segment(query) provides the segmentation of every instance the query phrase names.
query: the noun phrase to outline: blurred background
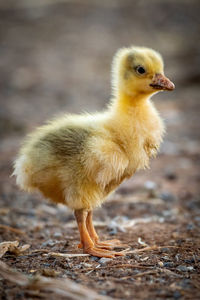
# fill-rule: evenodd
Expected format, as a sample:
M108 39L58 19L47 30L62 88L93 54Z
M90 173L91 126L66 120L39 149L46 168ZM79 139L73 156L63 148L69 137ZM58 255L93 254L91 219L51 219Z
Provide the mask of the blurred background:
M200 222L199 192L200 178L200 126L199 122L200 104L200 4L199 0L100 0L0 0L0 185L1 223L21 228L26 228L27 216L33 216L28 225L32 226L41 220L41 214L35 219L35 210L41 203L38 195L31 196L19 191L15 184L15 180L9 177L12 172L12 165L24 136L46 120L64 112L96 111L104 108L110 97L110 68L113 56L119 47L134 45L150 47L162 53L165 64L165 74L176 84L176 91L160 93L152 98L167 124L167 133L159 157L152 162L150 170L138 173L119 188L115 197L137 196L146 189L155 190L152 195L162 200L165 210L169 210L168 217L173 217L172 211L176 209L176 218L183 216L189 218L187 223ZM163 216L163 208L131 206L124 202L123 206L117 205L115 209L108 203L104 212L100 210L97 215L100 219L106 216L124 215L129 217L146 216L151 213ZM22 210L26 211L28 215L22 215ZM11 207L16 210L9 213Z

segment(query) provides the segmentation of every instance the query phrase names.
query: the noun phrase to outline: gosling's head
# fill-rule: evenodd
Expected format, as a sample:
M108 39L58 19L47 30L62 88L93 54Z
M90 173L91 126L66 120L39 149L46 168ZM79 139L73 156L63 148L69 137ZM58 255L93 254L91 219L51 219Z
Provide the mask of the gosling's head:
M139 94L143 94L150 95L159 91L166 90L170 91L174 90L175 86L169 79L165 77L163 70L164 66L162 58L160 54L152 49L140 47L131 47L129 48L123 48L118 51L115 56L113 62L113 66L112 70L113 80L112 85L113 83L114 94L119 93L124 93L128 95L133 96Z

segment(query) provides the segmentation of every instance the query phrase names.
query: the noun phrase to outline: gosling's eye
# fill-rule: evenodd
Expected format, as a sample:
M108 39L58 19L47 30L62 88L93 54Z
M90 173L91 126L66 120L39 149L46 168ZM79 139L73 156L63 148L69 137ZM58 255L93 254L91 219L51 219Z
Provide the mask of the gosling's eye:
M138 74L142 74L146 73L146 70L141 66L137 66L136 69L135 69Z

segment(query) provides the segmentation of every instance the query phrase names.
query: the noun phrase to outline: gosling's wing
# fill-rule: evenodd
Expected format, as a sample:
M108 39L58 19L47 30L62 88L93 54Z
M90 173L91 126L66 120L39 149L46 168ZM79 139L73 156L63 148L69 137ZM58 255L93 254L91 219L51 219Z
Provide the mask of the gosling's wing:
M90 130L86 128L76 127L60 127L62 128L58 128L55 130L49 130L51 131L45 133L45 135L40 138L34 145L35 149L42 149L40 148L47 149L52 154L56 156L58 158L62 160L68 159L68 158L79 155L83 152L88 139L91 134Z
M97 184L101 185L103 188L107 185L113 180L118 180L123 174L128 165L129 162L127 157L121 148L114 142L110 140L101 138L97 136L98 137L92 137L89 141L90 156L87 160L87 169L89 174L93 176Z

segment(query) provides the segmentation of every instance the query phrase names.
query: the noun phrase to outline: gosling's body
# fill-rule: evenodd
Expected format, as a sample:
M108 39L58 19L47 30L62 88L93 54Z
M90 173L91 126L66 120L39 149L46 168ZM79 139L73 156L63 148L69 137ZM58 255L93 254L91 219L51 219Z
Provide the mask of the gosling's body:
M163 129L163 125L161 120L152 103L149 101L142 104L127 115L119 111L113 111L111 108L105 113L94 115L73 116L67 115L61 119L55 120L51 123L38 129L27 141L21 151L21 155L19 159L16 163L16 171L18 175L17 181L21 188L28 190L38 189L43 193L45 197L49 198L55 202L65 204L74 210L83 208L92 209L100 205L108 194L120 184L123 180L132 176L136 170L148 167L150 157L155 155L162 139Z
M104 243L98 248L100 242L92 224L90 212L104 201L107 195L115 189L124 179L129 178L139 169L143 169L149 167L149 159L156 154L162 140L164 129L163 122L149 97L159 89L173 89L172 83L164 77L162 60L159 54L152 49L133 47L120 50L114 58L113 67L113 97L107 110L101 113L91 115L87 114L81 115L67 115L39 128L34 134L30 135L21 150L19 157L16 161L14 173L17 177L17 184L26 191L39 190L46 197L57 203L63 203L75 211L81 237L81 244L85 252L98 256L113 257L117 253L99 249L110 247ZM142 63L146 66L145 75L136 72L134 68L139 68Z

